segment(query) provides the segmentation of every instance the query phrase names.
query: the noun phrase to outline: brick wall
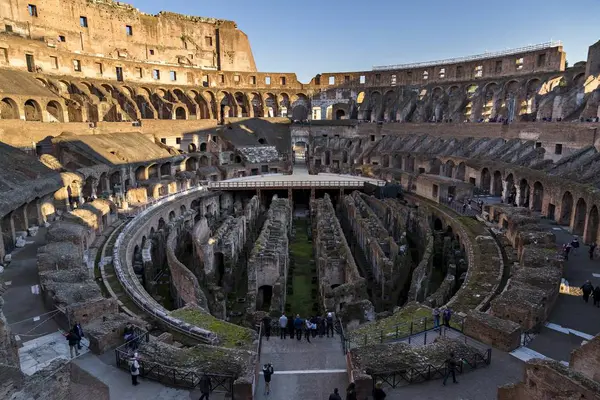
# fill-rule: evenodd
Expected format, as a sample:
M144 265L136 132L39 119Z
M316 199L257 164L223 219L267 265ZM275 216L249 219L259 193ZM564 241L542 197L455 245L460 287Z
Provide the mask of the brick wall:
M520 346L521 332L521 327L516 323L498 318L492 315L483 313L478 311L472 311L467 314L464 325L464 333L468 336L472 337L482 342L505 351L511 351Z
M600 336L595 336L594 338L582 346L576 349L571 353L570 366L573 370L577 371L591 379L600 382Z

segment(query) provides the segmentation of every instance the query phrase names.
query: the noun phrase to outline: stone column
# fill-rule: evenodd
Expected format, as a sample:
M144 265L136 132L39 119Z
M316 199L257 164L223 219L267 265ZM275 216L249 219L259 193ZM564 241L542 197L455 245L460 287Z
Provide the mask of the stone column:
M505 180L503 180L502 183L502 201L506 203L508 196L508 182Z

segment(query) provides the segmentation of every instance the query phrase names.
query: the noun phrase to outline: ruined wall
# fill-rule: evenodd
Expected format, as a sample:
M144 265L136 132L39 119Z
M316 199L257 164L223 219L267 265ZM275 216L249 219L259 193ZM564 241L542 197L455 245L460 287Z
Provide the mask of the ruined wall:
M283 311L286 295L286 285L289 262L289 237L291 226L292 210L288 199L280 198L274 196L261 232L252 250L248 263L248 315L253 314L256 310L264 309L274 314ZM269 291L273 294L269 303L268 295Z
M600 336L597 335L589 341L588 341L580 347L572 351L569 364L570 368L595 381L600 383Z
M468 336L476 339L482 342L505 351L512 351L521 345L521 336L522 330L520 325L511 321L502 319L474 310L468 313L464 323L464 333Z
M348 304L363 300L368 300L365 279L361 277L343 232L328 194L325 194L324 198L312 200L310 205L313 236L313 243L317 265L320 294L325 310L334 311L337 316L342 309L347 309ZM356 318L345 318L346 322ZM361 314L359 320L363 319Z

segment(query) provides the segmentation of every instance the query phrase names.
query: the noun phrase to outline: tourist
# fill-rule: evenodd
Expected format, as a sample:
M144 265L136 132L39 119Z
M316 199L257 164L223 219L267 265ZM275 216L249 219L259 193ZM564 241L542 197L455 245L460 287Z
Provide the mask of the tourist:
M444 325L449 328L450 326L450 322L452 314L452 310L449 308L445 308L443 312L443 317Z
M600 285L599 285L595 287L595 288L592 295L594 299L594 303L593 304L598 307L600 307Z
M595 249L597 245L596 244L594 241L589 247L589 256L590 260L593 260L594 254Z
M201 394L201 398L200 396L199 400L209 400L209 396L211 387L211 382L209 377L205 374L203 374L199 382L199 387Z
M132 381L132 385L136 386L139 384L138 379L140 366L138 360L138 355L139 354L135 353L130 362L130 370Z
M571 244L572 250L574 255L575 253L576 255L578 249L580 245L577 236L575 236L572 241Z
M373 396L374 400L381 400L385 399L386 395L382 388L382 384L381 382L377 382L373 391Z
M267 314L263 319L262 321L263 323L264 334L268 342L271 332L271 319Z
M77 347L80 351L82 349L81 344L81 340L84 336L84 334L81 325L78 323L80 322L76 322L73 328L79 337L79 339L77 343Z
M286 331L288 324L288 320L284 313L283 312L280 318L279 318L280 338L281 339L285 339L286 337Z
M444 387L450 375L452 375L453 381L455 383L459 383L457 382L455 373L456 373L457 362L456 360L453 352L451 352L448 359L446 361L446 373L443 382Z
M342 400L339 394L338 388L335 388L332 394L330 394L329 399L330 400Z
M298 341L300 341L302 336L303 324L304 324L302 319L300 317L298 313L294 321L294 328L296 333L296 337Z
M347 388L346 391L346 400L357 400L356 386L354 382L351 382Z
M436 329L439 328L440 324L440 312L439 308L435 307L433 311L434 328Z
M326 321L326 325L327 337L329 337L329 333L331 332L331 337L334 337L333 317L333 313L332 312L328 312L327 314Z
M74 326L72 330L67 333L66 338L68 342L70 353L71 358L73 358L77 356L79 356L79 351L77 347L78 342L81 340L75 329L75 327Z
M564 256L566 261L568 261L569 257L568 259L571 249L571 245L568 243L563 245L563 250Z
M269 395L270 391L270 386L271 378L274 372L274 369L271 363L268 363L263 365L262 371L264 376L265 384L265 395Z
M588 303L589 297L592 293L594 290L594 288L589 280L587 280L581 288L583 293L583 300L587 303Z
M288 326L289 335L290 339L293 339L295 337L294 326L294 318L292 317L290 317L287 322Z
M313 339L314 338L316 338L317 334L317 317L313 317L312 319L311 317L311 327L310 327Z
M306 318L304 322L305 322L304 325L305 337L308 343L312 343L310 341L311 329L312 325L309 318Z
M462 212L463 214L466 213L467 205L465 202L462 207Z

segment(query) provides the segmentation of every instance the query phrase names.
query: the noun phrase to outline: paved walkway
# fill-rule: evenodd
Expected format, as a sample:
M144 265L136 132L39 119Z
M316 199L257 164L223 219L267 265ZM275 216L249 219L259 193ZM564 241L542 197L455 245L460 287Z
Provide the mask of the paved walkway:
M528 345L528 354L551 358L568 364L571 351L581 346L583 341L600 332L600 309L593 306L592 300L586 304L581 297L561 293L558 298L551 312L546 325L541 331ZM589 260L588 247L582 244L575 253L571 252L569 259L565 264L563 277L571 287L581 287L586 280L591 280L594 286L600 285L600 278L592 274L600 274L600 260ZM548 221L547 228L556 235L558 245L571 242L573 235L567 231L565 227L551 225Z
M300 341L293 339L279 339L279 337L271 337L269 341L263 338L261 356L261 364L272 363L275 371L271 384L271 392L269 396L264 396L264 379L261 374L257 387L255 399L290 400L326 400L336 386L342 393L348 384L348 379L345 356L343 355L339 336L335 334L334 338L312 338L309 344L304 338Z
M41 226L36 236L26 238L27 243L25 247L16 249L12 253L12 261L5 269L2 277L6 285L7 290L4 294L3 298L5 302L3 311L12 332L23 342L35 339L46 334L57 332L59 328L52 318L53 314L49 314L45 306L40 293L37 266L37 252L38 248L45 245L46 228Z

